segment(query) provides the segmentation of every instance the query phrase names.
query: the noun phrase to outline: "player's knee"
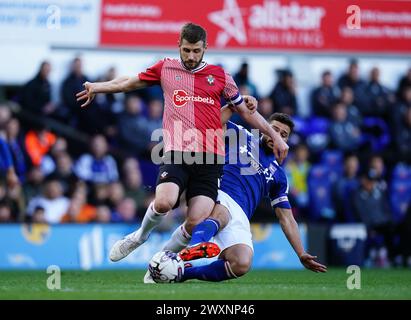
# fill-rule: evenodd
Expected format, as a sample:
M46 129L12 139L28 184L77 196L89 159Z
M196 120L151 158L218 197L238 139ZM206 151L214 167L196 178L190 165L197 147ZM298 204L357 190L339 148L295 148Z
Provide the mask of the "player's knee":
M156 198L154 202L154 209L156 212L164 214L165 213L169 212L173 207L173 205L170 200L164 197L158 197L160 198Z
M234 274L238 277L242 276L247 273L250 269L251 265L251 257L245 256L241 256L243 257L236 257L235 259L231 259L230 264L231 269Z

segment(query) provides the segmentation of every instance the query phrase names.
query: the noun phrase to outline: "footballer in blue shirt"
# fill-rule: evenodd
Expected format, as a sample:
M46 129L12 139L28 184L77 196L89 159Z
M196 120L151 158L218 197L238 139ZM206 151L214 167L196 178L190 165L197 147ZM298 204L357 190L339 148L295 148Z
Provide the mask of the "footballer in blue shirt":
M226 122L226 161L216 204L209 218L205 220L194 228L189 246L179 253L183 260L188 261L200 258L206 258L218 255L218 259L206 265L187 267L191 264L186 264L183 280L196 279L208 281L221 281L239 277L247 273L250 269L253 256L253 249L252 236L249 222L255 210L263 197L268 197L284 233L304 267L315 272L327 272L327 267L316 261L317 257L311 255L304 250L299 233L298 225L293 216L287 194L289 189L286 175L282 167L276 161L272 151L273 141L266 135L254 135L242 127L231 122ZM280 113L274 113L268 121L275 131L279 132L286 143L294 127L294 123L288 115ZM228 119L231 114L227 110L227 115L221 117Z

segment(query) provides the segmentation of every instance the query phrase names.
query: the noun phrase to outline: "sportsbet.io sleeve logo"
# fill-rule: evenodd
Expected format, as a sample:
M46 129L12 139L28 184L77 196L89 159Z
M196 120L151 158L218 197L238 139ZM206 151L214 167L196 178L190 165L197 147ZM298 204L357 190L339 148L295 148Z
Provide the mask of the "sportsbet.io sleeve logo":
M214 105L215 103L214 99L210 98L211 97L204 98L200 96L189 96L185 90L180 89L178 90L174 90L173 97L173 102L174 106L180 108L186 105L188 101L198 102L208 104Z

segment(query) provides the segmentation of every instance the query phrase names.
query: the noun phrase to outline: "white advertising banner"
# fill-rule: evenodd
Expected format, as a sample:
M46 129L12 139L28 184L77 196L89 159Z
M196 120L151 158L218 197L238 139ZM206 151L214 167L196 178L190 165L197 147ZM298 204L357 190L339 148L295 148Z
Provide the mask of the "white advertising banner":
M99 40L100 0L0 0L0 43L10 43L38 44L75 47L77 46L88 47L95 47Z

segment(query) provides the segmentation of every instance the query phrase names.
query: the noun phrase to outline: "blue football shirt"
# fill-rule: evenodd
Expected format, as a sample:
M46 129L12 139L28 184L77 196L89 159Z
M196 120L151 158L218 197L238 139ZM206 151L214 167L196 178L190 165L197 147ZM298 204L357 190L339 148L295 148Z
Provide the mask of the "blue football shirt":
M273 208L279 207L291 209L287 196L289 187L286 175L283 169L277 162L272 151L268 152L263 148L261 138L242 127L231 122L227 122L225 149L226 153L220 189L229 195L243 210L250 220L255 210L263 197L268 197Z

